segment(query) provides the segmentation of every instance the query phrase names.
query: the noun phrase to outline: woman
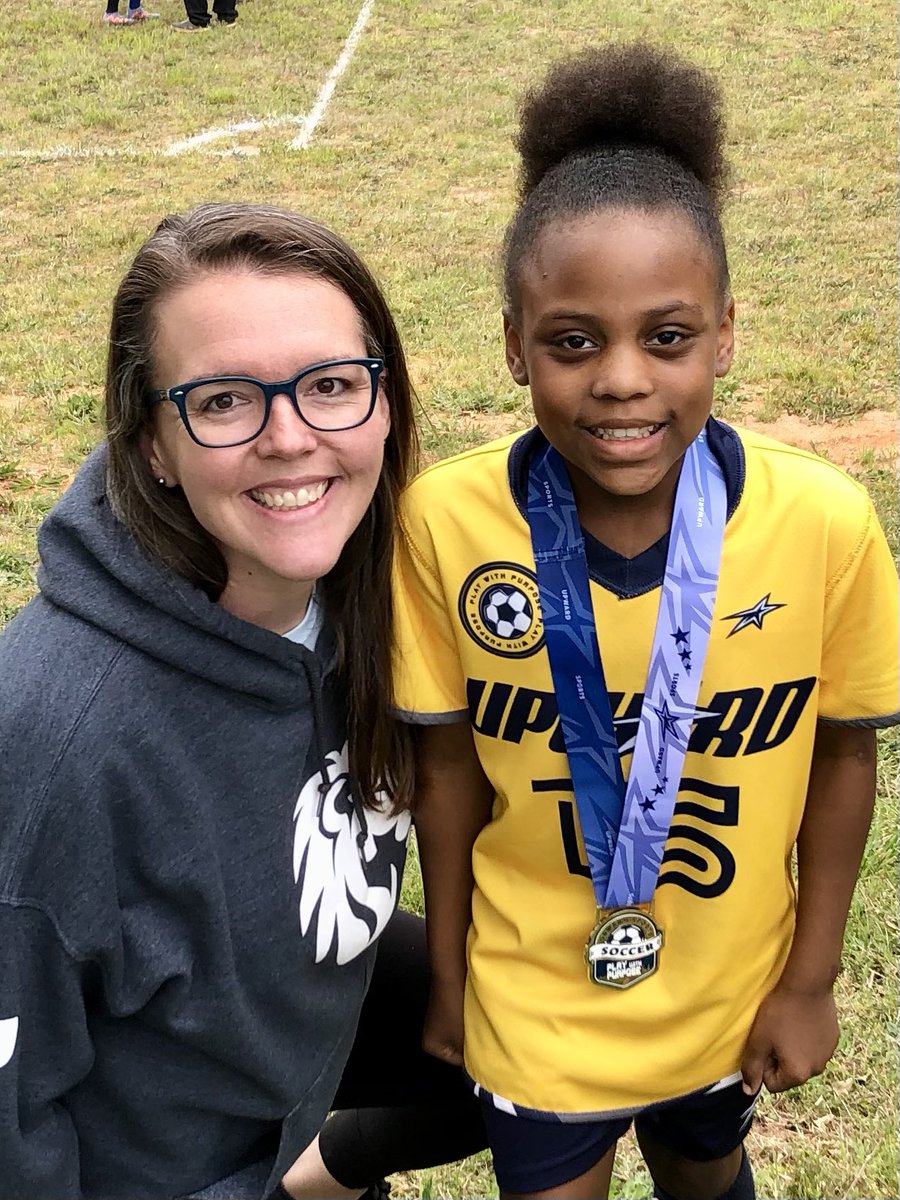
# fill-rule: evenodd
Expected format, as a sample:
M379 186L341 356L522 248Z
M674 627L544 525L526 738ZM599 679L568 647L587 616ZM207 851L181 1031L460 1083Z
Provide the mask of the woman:
M403 869L412 773L408 743L390 715L390 572L395 504L415 451L411 390L397 331L376 283L356 255L333 233L295 214L260 206L207 205L164 221L139 252L114 300L106 392L107 437L40 530L40 592L0 638L0 937L0 1175L5 1199L212 1196L357 1196L382 1173L460 1157L484 1144L480 1121L456 1073L419 1052L427 973L419 923L391 921ZM390 922L355 1044L354 1037L374 968L375 943ZM330 1107L366 1109L336 1115L316 1137Z

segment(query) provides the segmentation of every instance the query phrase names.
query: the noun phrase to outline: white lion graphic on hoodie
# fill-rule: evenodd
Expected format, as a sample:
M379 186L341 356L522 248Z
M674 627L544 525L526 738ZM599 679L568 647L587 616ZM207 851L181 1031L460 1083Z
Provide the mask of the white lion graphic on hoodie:
M324 793L319 791L324 778L320 772L305 781L294 810L293 870L295 882L300 882L299 912L301 931L305 936L315 922L316 961L321 963L335 946L337 965L344 965L358 956L379 936L395 908L399 886L402 857L392 854L373 871L364 870L363 862L371 865L379 854L379 841L389 836L391 843L404 843L412 821L408 812L393 815L366 809L368 833L361 848L357 845L361 827L351 796L348 769L348 748L346 742L340 751L334 750L327 755ZM383 883L370 882L368 875L383 877Z

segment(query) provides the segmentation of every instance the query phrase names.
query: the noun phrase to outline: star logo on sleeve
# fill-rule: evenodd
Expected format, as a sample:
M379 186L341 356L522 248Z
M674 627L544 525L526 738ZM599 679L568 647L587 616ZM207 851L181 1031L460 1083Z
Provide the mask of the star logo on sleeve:
M753 626L758 629L762 629L764 618L776 610L786 606L784 603L770 603L770 592L750 607L733 613L721 618L724 622L733 620L737 622L733 629L726 635L730 637L746 628Z

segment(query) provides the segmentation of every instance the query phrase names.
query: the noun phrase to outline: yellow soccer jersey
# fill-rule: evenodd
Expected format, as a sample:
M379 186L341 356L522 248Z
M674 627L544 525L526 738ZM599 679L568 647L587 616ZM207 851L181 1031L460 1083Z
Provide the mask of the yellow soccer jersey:
M471 720L481 762L496 791L492 819L476 840L465 1020L466 1069L480 1087L521 1110L586 1118L685 1094L736 1072L757 1006L779 975L792 938L795 896L788 863L803 812L816 720L888 725L898 720L896 574L866 491L834 466L788 446L711 421L709 440L727 475L729 510L713 624L696 715L653 908L666 940L655 975L624 991L590 983L583 953L596 913L544 642L530 536L524 513L527 460L540 439L538 431L492 443L430 468L413 483L405 496L397 561L397 705L413 723ZM663 576L666 540L630 561L587 538L587 556L598 637L626 778L634 742Z

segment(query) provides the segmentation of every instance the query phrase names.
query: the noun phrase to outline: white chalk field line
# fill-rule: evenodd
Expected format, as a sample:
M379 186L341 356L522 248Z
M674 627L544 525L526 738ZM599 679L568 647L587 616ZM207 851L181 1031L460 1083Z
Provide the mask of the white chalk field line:
M70 160L143 159L174 156L199 150L225 138L264 130L300 126L300 131L288 144L289 149L305 149L310 145L314 131L323 118L339 80L351 61L374 6L374 0L364 0L338 58L329 72L310 111L306 114L267 117L239 122L204 131L160 149L129 145L117 148L61 145L38 150L30 149L0 149L0 160L41 163ZM219 155L248 153L237 148L232 151L217 151Z
M182 141L174 142L161 153L167 157L182 154L229 136L266 129L282 127L286 125L302 125L306 118L301 116L271 117L241 122L218 128L211 129L192 136Z
M359 12L355 23L349 34L339 57L327 77L310 113L306 119L304 127L289 145L293 149L302 149L308 146L314 131L326 110L338 80L349 65L373 7L374 0L365 0Z

